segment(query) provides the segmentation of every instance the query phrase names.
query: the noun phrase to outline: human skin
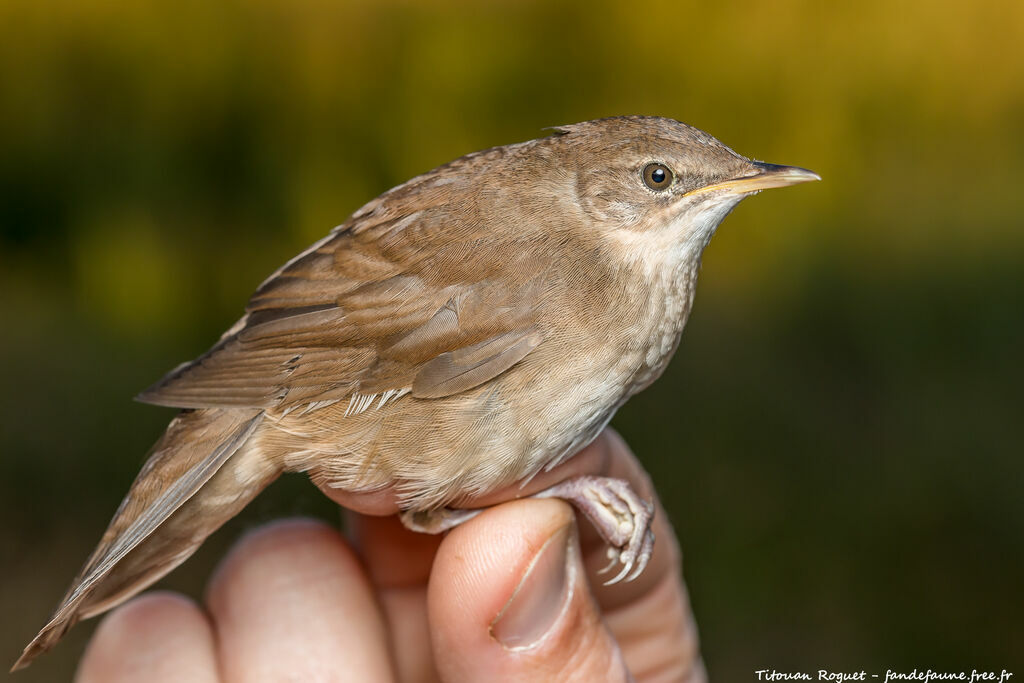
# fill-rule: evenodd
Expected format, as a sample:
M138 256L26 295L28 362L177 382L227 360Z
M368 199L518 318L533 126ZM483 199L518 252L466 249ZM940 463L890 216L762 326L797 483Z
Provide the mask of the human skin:
M585 521L578 530L571 506L558 499L525 499L495 505L442 537L417 534L404 529L396 518L352 513L347 538L321 522L297 519L274 522L243 537L229 553L210 580L202 606L174 593L154 592L132 600L105 617L81 661L76 680L80 682L161 681L415 681L546 680L575 681L705 681L695 626L682 578L680 548L660 504L655 499L655 551L645 571L633 581L605 587L606 547ZM581 472L625 478L646 496L654 492L641 466L617 434L608 430L551 477ZM380 511L380 502L344 499L363 511Z

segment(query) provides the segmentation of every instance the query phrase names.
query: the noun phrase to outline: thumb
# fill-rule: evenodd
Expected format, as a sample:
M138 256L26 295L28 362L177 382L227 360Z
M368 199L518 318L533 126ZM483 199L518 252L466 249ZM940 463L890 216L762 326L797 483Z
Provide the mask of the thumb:
M574 515L567 503L549 499L525 499L490 508L452 531L441 545L435 560L428 589L428 609L436 666L446 683L486 680L630 681L620 650L605 626L587 585L585 571L581 562Z

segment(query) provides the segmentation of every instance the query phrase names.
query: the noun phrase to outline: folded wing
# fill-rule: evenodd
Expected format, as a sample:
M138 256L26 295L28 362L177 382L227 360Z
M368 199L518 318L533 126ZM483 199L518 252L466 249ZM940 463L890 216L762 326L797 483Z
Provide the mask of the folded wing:
M196 360L179 366L138 397L143 402L183 408L236 407L292 409L296 407L389 392L437 398L480 385L511 367L536 347L543 336L537 323L536 304L543 295L545 274L539 258L532 258L526 249L514 255L514 265L483 263L483 251L474 247L486 236L482 229L446 229L431 224L445 218L438 208L382 217L370 211L353 218L264 282L250 301L245 315L211 350Z

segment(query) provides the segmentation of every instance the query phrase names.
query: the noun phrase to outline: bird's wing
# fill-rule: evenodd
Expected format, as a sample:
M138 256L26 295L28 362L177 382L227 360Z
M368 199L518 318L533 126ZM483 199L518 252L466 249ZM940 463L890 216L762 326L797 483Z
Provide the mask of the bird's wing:
M493 256L479 246L486 233L480 225L445 224L471 212L448 212L442 204L410 210L397 201L386 211L376 202L267 279L250 300L246 315L208 352L193 362L181 365L137 397L143 402L183 408L224 407L289 408L348 398L409 392L422 397L443 397L477 386L500 374L526 356L542 340L535 311L544 289L543 259L531 248L513 249L508 262L493 264Z
M264 414L261 410L233 410L185 411L173 420L133 484L98 545L47 624L28 645L12 670L25 667L37 656L53 647L78 620L99 614L146 588L186 559L210 533L228 519L277 476L278 470L265 467L243 452L243 444L258 427ZM201 491L232 459L236 460L244 459L229 475L233 487L229 495Z

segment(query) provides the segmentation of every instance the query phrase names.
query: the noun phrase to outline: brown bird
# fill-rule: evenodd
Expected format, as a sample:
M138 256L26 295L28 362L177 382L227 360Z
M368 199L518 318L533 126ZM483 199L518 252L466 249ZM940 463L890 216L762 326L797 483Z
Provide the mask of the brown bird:
M701 256L718 224L740 200L756 191L819 179L808 170L751 161L695 128L661 117L619 117L559 127L548 137L470 154L406 182L366 204L321 240L270 276L253 295L242 318L202 357L178 367L138 397L143 402L183 409L160 439L96 548L48 623L25 649L15 670L54 646L73 624L123 602L173 569L282 472L306 472L321 486L350 492L391 491L408 527L436 533L474 514L454 509L483 495L521 484L565 461L593 439L627 399L659 377L674 352L691 308ZM621 480L580 476L537 494L566 498L590 518L610 545L612 563L622 565L612 582L639 575L651 554L650 505Z

